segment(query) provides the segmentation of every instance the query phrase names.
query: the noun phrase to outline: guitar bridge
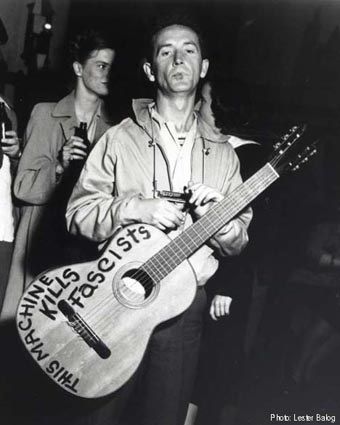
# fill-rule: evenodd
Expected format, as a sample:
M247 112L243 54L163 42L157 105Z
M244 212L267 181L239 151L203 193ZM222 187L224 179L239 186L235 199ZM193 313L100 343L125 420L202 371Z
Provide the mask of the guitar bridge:
M78 313L77 314L71 305L65 300L58 301L58 307L61 312L67 319L68 323L83 340L103 359L107 359L111 355L111 351L107 346L98 336L88 325Z

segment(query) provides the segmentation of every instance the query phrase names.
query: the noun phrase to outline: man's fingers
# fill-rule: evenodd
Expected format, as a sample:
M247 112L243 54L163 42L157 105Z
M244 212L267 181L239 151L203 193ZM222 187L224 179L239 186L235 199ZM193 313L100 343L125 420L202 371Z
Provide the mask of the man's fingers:
M214 189L210 187L200 184L195 184L187 188L192 192L192 193L189 199L189 203L193 205L199 206L204 205L210 202L211 201L219 201L223 199L223 195L221 193Z
M19 139L17 138L2 138L1 141L2 147L6 147L6 145L10 147L14 146L19 145Z
M184 213L181 210L171 203L167 201L165 201L164 208L164 212L160 212L160 213L165 215L169 220L176 224L176 226L180 226L183 222L185 217Z
M79 146L79 144L84 146L86 149L86 145L83 143L83 139L79 137L75 136L71 136L69 140L66 142L64 146L66 147Z
M175 229L179 226L181 225L182 221L179 217L171 212L166 211L162 214L157 215L155 218L157 222L162 224L163 225L168 229Z
M72 145L72 148L79 148L86 151L87 150L87 146L85 145L81 139L79 140L75 140Z
M216 321L217 319L216 315L215 314L215 310L214 305L212 302L210 309L209 314L210 312L210 317L211 315L212 319Z
M219 295L215 295L215 296L212 301L209 313L211 317L215 320L217 320L222 317L229 315L229 308L232 301L232 300L233 299L228 296Z
M87 152L86 152L82 149L76 148L72 148L70 152L72 159L80 158L82 159L86 157L87 157Z

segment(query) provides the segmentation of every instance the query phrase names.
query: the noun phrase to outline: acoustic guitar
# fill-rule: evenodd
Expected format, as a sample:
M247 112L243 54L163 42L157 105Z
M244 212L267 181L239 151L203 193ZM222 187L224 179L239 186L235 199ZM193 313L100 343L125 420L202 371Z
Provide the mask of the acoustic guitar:
M155 327L162 322L179 315L189 307L195 297L196 283L194 273L188 260L202 245L268 187L287 169L296 169L316 151L314 146L307 147L291 161L289 154L300 139L306 127L293 127L276 145L272 159L251 177L229 194L220 202L213 205L206 214L172 240L164 233L151 225L143 224L128 225L109 240L100 257L94 261L61 267L41 273L30 285L20 300L17 312L17 329L27 350L43 371L61 387L72 394L87 398L101 397L118 390L135 372L141 362L150 337Z

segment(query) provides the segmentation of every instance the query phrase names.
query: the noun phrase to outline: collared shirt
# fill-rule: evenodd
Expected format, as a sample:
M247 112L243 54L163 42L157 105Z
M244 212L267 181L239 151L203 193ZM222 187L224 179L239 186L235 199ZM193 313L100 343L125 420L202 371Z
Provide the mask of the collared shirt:
M159 142L164 151L169 163L172 186L174 191L183 192L184 188L191 179L191 154L195 139L197 128L197 118L194 114L194 119L189 131L185 133L177 131L173 122L165 121L154 108L154 104L150 106L152 120L159 126Z
M184 188L191 179L191 154L194 144L197 128L197 117L194 113L194 120L188 132L184 133L178 133L173 122L165 121L154 108L154 103L150 107L151 117L158 127L159 131L159 137L158 141L165 153L169 164L172 186L174 191L183 192ZM215 272L218 266L218 262L215 257L211 255L212 249L206 246L192 255L189 261L195 270L198 287L204 285L210 276L212 270ZM183 224L175 230L168 233L168 236L173 239L179 235L182 231L190 226L193 222L192 218L190 214L185 214L185 219Z
M88 140L92 143L95 137L97 123L101 116L101 103L99 103L99 104L91 119L89 123L87 123L87 134ZM81 121L77 115L77 119L78 125L79 126ZM77 126L74 126L74 131L76 127Z
M95 112L93 117L88 126L88 131L87 129L88 135L88 140L92 143L95 137L97 123L101 116L101 102Z
M147 99L135 100L133 106L137 119L128 118L107 131L91 152L69 202L66 215L69 230L75 234L81 234L100 243L104 242L120 228L136 222L134 210L140 196L152 197L152 171L154 156L150 151L150 137L155 134L159 147L156 158L158 189L169 188L170 167L165 152L160 153L159 127L150 116L149 106L154 102ZM193 181L202 183L215 188L224 194L230 193L241 184L238 159L230 144L214 134L198 115L197 120L197 132L192 150L191 163ZM235 226L228 226L225 232L221 230L211 241L212 246L222 255L237 255L248 242L247 228L251 218L251 212L248 208L230 223L237 222ZM192 255L189 260L194 271L198 285L203 285L216 271L218 264L211 247L205 244ZM204 180L202 176L203 150L204 142L211 151L205 164ZM191 216L187 213L186 228Z

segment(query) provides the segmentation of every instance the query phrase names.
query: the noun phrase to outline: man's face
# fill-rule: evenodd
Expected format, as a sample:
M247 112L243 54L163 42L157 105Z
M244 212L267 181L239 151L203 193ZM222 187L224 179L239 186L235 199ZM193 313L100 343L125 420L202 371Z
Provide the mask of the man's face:
M93 51L92 55L88 58L84 64L75 63L75 71L78 78L79 78L78 83L83 85L88 91L100 97L108 94L109 73L114 59L115 53L112 49L102 49Z
M207 59L202 60L201 50L197 34L190 28L178 25L172 25L161 30L156 36L154 41L153 56L153 65L146 63L144 69L150 81L157 81L158 87L163 93L172 94L187 93L191 93L195 91L200 78L204 78L207 72L209 64Z

